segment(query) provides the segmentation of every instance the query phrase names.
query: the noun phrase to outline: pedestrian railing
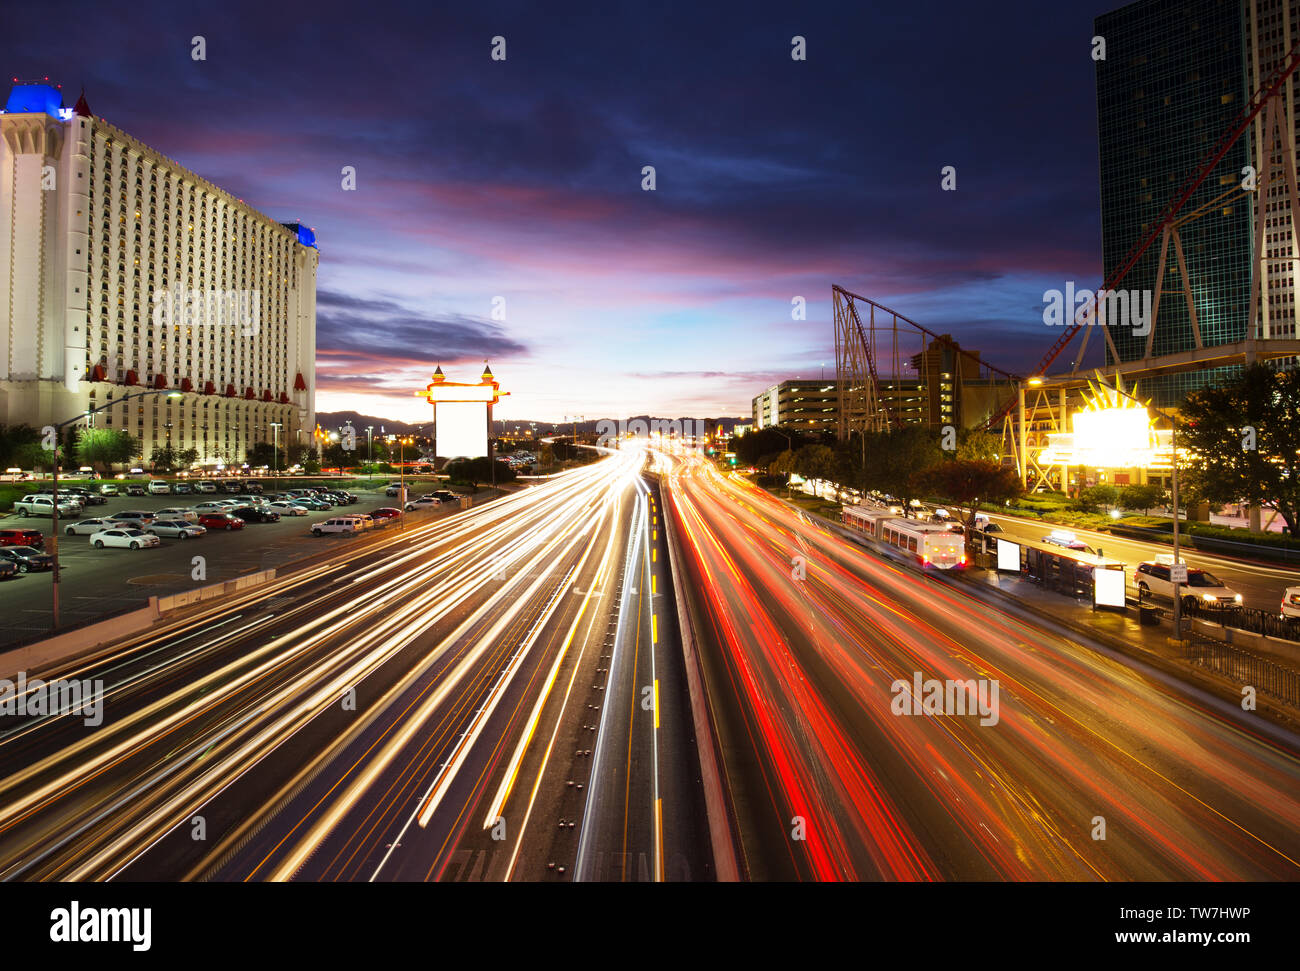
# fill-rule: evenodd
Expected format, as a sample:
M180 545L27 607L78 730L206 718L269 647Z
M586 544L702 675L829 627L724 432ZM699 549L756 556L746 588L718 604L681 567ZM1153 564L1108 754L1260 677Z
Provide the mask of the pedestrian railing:
M1185 658L1193 664L1227 677L1240 685L1252 687L1291 706L1300 707L1300 672L1198 632L1188 632L1185 642Z
M1300 641L1300 618L1284 617L1277 613L1256 608L1242 607L1227 609L1204 606L1199 602L1189 598L1184 600L1184 615L1212 621L1224 626L1262 635L1285 639Z

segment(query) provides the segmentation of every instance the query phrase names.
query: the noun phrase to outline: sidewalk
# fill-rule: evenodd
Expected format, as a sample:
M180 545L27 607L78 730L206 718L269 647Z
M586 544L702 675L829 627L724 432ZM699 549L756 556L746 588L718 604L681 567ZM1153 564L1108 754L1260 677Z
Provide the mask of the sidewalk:
M1188 661L1190 642L1174 640L1171 606L1159 604L1163 612L1159 625L1141 625L1137 608L1131 605L1123 611L1116 609L1094 609L1090 602L1045 589L1032 579L979 567L946 577L955 585L974 587L978 595L990 595L1008 604L1047 619L1130 657L1144 661L1166 673L1199 686L1229 701L1241 702L1241 683ZM1244 644L1238 636L1236 646L1288 670L1300 673L1300 646L1266 637ZM1260 692L1257 703L1259 711L1293 729L1300 727L1300 711L1279 699ZM1221 642L1230 643L1220 625L1200 620L1185 621L1185 629L1201 633Z

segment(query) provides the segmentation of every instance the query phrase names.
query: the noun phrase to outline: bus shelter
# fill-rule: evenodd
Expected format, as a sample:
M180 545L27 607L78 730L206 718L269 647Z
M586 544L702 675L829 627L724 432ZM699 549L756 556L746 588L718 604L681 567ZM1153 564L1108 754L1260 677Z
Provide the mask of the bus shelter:
M997 538L997 567L999 571L1015 571L1049 589L1067 596L1089 599L1095 607L1126 608L1125 563L1086 552L1029 540L1012 540Z

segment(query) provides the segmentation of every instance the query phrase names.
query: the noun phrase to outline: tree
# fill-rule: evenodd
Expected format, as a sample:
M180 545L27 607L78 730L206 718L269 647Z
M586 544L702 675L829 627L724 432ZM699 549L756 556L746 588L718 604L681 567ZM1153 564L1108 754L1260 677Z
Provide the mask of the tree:
M496 459L494 479L492 460L485 456L468 459L462 459L448 463L446 470L452 481L464 484L476 490L479 484L494 481L499 484L516 480L515 471L505 462Z
M778 454L767 463L768 473L772 475L781 475L786 477L786 487L788 492L790 474L795 471L795 453L789 450L785 450Z
M174 471L178 464L179 460L177 453L171 446L168 445L153 451L150 461L154 472L169 472Z
M1002 437L984 430L972 429L962 435L956 450L956 458L966 460L984 461L996 463L1000 460L1002 445Z
M1167 500L1167 493L1163 486L1155 483L1129 485L1120 490L1119 503L1123 508L1131 510L1141 510L1145 516L1151 508L1164 505Z
M84 428L79 430L76 447L77 457L82 464L91 466L102 472L110 471L112 465L127 462L140 452L139 442L126 431L103 428Z
M277 448L272 442L256 442L247 450L246 461L251 468L264 467L281 470L287 467L285 451L283 447Z
M44 449L39 441L33 441L16 447L11 456L14 465L25 469L30 468L34 471L40 471L47 472L53 470L54 458L53 451Z
M836 455L833 450L827 446L818 444L803 446L793 456L793 471L807 479L821 480L834 478L837 467Z
M805 444L813 444L812 440L798 432L788 432L774 428L757 430L735 439L734 450L739 460L747 465L760 466L773 457L786 449L797 450Z
M926 486L954 507L967 510L965 529L967 554L972 555L971 539L976 514L984 503L1000 505L1021 495L1023 490L1019 477L1015 469L997 462L982 460L951 459L932 466L922 476Z
M939 462L942 456L935 434L923 426L908 425L891 432L868 433L866 444L867 459L864 480L864 491L874 491L893 496L903 502L905 515L911 515L911 501L918 498L925 489L923 478L925 472Z
M25 450L25 446L40 443L41 435L37 429L23 423L12 426L0 426L0 466L5 468L19 466L25 468L31 464L31 453Z
M1101 484L1080 490L1077 505L1080 511L1089 512L1093 511L1099 506L1109 510L1118 504L1120 495L1119 489L1113 485Z
M1274 505L1294 537L1300 532L1300 370L1278 371L1262 363L1245 368L1239 378L1191 393L1180 408L1180 470L1184 470L1189 493L1215 505L1239 502L1257 506Z
M192 467L198 463L200 456L199 450L193 447L189 447L181 450L177 453L177 462L180 467L188 469Z

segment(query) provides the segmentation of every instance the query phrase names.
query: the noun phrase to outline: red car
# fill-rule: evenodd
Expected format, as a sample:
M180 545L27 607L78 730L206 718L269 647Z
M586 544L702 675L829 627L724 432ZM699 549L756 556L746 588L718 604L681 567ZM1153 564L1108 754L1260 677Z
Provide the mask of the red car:
M39 549L44 549L44 538L41 530L17 528L0 529L0 546L30 546Z
M372 511L371 518L377 521L399 518L402 514L401 510L391 507L382 507Z
M213 513L205 513L198 516L198 524L210 530L229 530L242 529L245 525L245 521L231 514Z

